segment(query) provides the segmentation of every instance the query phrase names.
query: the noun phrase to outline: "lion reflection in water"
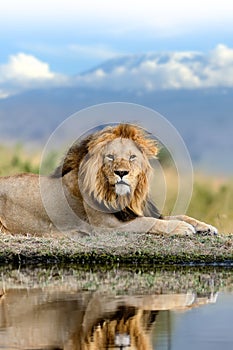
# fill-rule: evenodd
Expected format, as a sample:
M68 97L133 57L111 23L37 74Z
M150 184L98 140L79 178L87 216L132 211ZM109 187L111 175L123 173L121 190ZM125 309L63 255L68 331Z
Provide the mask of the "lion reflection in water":
M0 347L9 350L14 348L19 349L36 349L92 350L111 349L152 350L152 345L150 339L152 328L156 327L156 319L160 310L184 310L216 301L208 296L197 298L193 293L183 294L174 294L135 296L113 296L106 294L71 291L72 292L57 290L53 288L48 289L16 290L15 289L7 290L0 298L0 328L1 332Z

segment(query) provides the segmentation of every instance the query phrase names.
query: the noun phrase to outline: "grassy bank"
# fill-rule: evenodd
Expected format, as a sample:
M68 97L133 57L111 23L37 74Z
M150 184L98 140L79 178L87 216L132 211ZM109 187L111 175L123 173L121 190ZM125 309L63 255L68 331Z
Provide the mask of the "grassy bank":
M49 238L45 238L5 235L0 235L0 263L32 264L45 263L74 263L82 265L86 264L94 266L98 265L131 264L137 265L192 264L201 264L230 265L233 261L233 235L205 236L182 237L174 236L154 236L146 234L112 234L108 236L83 237L77 240L66 238L59 239Z

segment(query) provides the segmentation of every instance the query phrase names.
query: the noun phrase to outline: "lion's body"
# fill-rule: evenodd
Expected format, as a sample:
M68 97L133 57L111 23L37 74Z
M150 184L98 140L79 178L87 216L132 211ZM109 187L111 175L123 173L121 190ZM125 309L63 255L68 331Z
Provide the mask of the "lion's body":
M44 207L41 196L40 187L40 176L33 174L22 174L8 177L4 177L0 179L0 210L1 230L4 232L19 233L23 234L28 233L39 234L37 235L45 234L57 231L50 219ZM57 191L54 190L56 186L57 181L51 180L48 176L46 180L48 187L53 198L54 203L56 203L56 199Z
M27 174L23 174L0 179L0 219L2 231L14 233L22 233L45 234L74 231L87 231L103 228L120 231L139 232L148 232L156 234L170 233L189 234L199 231L204 232L216 233L216 229L211 226L191 218L184 216L163 219L150 199L149 194L149 184L151 169L149 160L157 155L158 150L155 140L138 127L126 124L106 128L85 138L70 148L63 162L50 177Z
M39 176L32 174L23 174L7 177L0 178L0 208L1 230L16 233L35 232L40 227L39 231L47 228L45 227L41 228L40 221L43 226L43 218L46 219L46 214L41 199L39 187Z

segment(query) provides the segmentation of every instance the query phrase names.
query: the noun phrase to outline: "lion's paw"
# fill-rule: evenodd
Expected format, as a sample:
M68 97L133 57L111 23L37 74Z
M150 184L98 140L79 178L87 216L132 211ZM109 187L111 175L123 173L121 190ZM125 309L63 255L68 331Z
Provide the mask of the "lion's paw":
M182 222L177 222L175 229L171 232L171 234L175 234L179 235L188 236L192 235L196 233L195 228L191 225L185 222L184 222L180 221Z
M197 225L195 225L195 230L196 234L209 235L216 235L218 234L218 230L214 226L207 224L203 222L199 222L198 220Z

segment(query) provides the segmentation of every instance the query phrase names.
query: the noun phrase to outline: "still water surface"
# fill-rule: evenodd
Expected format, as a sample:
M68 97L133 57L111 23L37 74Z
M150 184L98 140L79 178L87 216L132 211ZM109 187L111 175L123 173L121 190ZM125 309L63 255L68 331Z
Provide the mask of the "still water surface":
M233 349L233 270L216 268L164 268L138 269L121 268L109 269L85 269L74 266L66 269L57 267L32 269L24 268L0 267L0 349L30 349L99 350L103 349L176 350L198 349L203 350Z

